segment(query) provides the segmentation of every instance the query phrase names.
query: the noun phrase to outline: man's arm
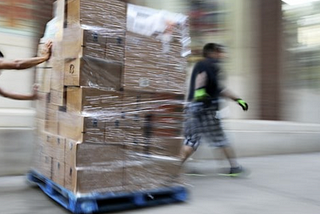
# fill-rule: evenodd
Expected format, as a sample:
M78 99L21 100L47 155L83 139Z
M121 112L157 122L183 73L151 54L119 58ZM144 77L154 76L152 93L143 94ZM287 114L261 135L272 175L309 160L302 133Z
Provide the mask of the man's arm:
M7 59L0 58L0 69L16 69L18 70L30 68L37 65L50 59L51 55L52 43L50 40L46 45L45 49L43 53L43 56L35 57L27 59L5 60Z
M220 92L220 95L226 98L228 98L234 101L238 101L236 100L240 98L233 93L233 92L226 88L224 89Z
M236 102L241 106L244 111L247 111L248 109L248 104L243 100L237 96L232 92L228 89L224 88L226 89L223 89L220 93L221 96L228 98Z
M0 87L0 95L4 97L16 100L36 100L38 97L37 90L37 86L34 86L33 90L33 94L27 95L13 93L7 92L3 90Z

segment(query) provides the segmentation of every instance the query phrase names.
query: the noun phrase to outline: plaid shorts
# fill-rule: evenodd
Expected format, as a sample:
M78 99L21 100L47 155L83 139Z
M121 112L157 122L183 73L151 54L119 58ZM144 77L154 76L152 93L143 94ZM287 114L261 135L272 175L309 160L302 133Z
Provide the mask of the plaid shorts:
M218 105L210 105L209 107L205 107L203 103L198 102L196 103L190 103L186 108L185 113L186 119L185 117L184 132L185 138L184 145L190 146L196 150L200 144L200 140L203 136L207 140L210 146L221 147L228 146L229 142L227 139L225 134L221 126L220 118L217 118Z

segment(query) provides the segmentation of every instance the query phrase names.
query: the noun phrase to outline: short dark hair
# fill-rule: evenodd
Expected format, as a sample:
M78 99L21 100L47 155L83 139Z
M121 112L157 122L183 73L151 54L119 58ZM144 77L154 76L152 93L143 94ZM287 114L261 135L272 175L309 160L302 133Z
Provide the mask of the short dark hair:
M4 56L0 50L0 58L3 58Z
M223 50L223 46L219 44L215 43L207 43L203 48L203 57L208 57L209 54L215 52L219 53L224 52Z

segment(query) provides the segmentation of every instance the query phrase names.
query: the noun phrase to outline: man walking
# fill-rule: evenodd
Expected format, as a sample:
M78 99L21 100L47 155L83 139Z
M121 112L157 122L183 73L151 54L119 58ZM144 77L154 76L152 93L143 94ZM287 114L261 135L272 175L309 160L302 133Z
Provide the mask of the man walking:
M218 63L220 59L222 59L224 54L221 46L214 43L207 43L203 49L203 55L205 59L197 63L194 68L192 73L189 90L188 99L188 104L186 107L186 120L184 133L185 137L184 145L181 152L182 162L183 163L188 159L199 146L201 137L206 136L210 145L221 148L230 164L230 175L237 175L243 171L242 167L238 164L234 150L227 139L223 130L219 119L217 116L217 112L219 109L219 97L225 97L235 101L241 106L244 111L248 111L248 104L230 91L219 84L218 77L220 70Z

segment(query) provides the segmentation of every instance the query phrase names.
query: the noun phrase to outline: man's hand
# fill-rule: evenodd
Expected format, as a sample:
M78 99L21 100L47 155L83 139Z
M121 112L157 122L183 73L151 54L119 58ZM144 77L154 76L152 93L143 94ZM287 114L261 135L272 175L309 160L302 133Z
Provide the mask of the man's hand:
M241 106L244 111L247 111L248 109L248 105L245 101L241 99L237 99L236 102Z
M39 86L35 84L33 87L33 93L31 97L31 100L37 100L39 98L38 94L38 90Z
M52 41L48 41L47 43L46 41L45 47L42 53L43 57L45 57L46 60L49 60L51 56L52 52Z

